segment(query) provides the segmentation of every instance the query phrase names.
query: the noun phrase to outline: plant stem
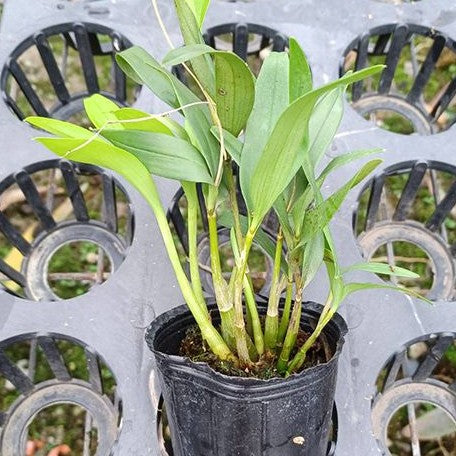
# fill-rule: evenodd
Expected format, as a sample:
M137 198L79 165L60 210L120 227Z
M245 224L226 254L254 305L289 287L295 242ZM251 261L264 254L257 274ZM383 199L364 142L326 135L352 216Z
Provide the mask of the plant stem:
M296 281L296 293L291 316L284 342L277 366L278 371L282 373L286 372L291 352L296 342L296 339L299 331L302 308L302 291L303 293L301 277L298 276Z
M264 353L264 341L262 329L260 320L251 282L249 277L246 274L244 277L244 294L246 302L247 311L247 315L250 315L253 337L255 345L257 351L260 356Z
M242 250L244 243L244 237L242 231L239 214L239 210L237 198L237 193L233 173L232 165L231 161L227 161L225 167L226 167L226 171L225 175L229 192L230 206L231 206L234 223L234 227L238 246L239 250Z
M198 200L196 188L196 184L193 183L183 182L182 185L187 198L188 208L187 220L188 224L189 259L191 283L195 296L201 307L209 319L207 307L204 296L200 278L200 274L198 262L197 239L197 228L198 206Z
M222 273L219 249L218 234L215 207L208 207L207 214L209 230L210 252L212 278L216 300L221 318L221 327L223 338L231 349L234 349L236 346L234 334L234 309L232 303L229 298L229 291L227 283L223 277Z
M331 319L335 312L331 304L333 299L332 294L330 294L326 302L315 329L310 336L299 350L293 359L289 364L286 371L287 376L301 367L305 360L308 351L313 345L316 341L327 324Z
M288 279L286 291L285 305L283 310L278 332L277 344L280 345L283 343L287 330L289 322L291 309L291 305L293 289L293 284L292 280Z
M143 192L144 196L154 212L167 252L175 273L176 277L184 298L201 331L202 335L215 355L223 360L231 359L236 362L236 358L219 333L207 318L205 313L199 305L192 288L182 267L180 260L168 222L165 212L161 203L157 188L152 178L147 192Z
M241 252L238 266L234 268L233 274L235 274L233 282L233 297L235 313L235 333L237 352L241 365L249 366L251 363L248 352L246 338L247 335L245 325L242 301L242 294L248 256L252 245L255 232L253 232L249 229L246 234L244 246Z
M277 343L279 320L279 315L278 310L280 297L282 290L280 278L281 263L283 243L283 235L280 228L277 237L274 263L274 267L271 288L268 303L265 325L265 346L266 350L271 351L275 350Z

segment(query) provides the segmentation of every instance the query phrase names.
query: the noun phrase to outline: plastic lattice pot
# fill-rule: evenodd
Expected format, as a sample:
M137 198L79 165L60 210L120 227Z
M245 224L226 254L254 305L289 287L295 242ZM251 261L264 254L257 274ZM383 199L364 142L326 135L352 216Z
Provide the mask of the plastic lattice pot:
M4 288L19 296L35 300L58 300L77 296L86 292L93 286L104 282L116 271L124 259L133 236L133 214L131 205L121 185L108 173L95 167L75 164L65 160L51 160L33 164L8 177L0 183L0 264L1 282Z
M355 110L367 119L371 119L382 128L398 133L408 134L415 133L426 135L437 133L450 128L456 119L456 108L453 102L456 91L456 76L453 65L456 61L456 42L445 34L430 28L413 24L389 24L374 28L354 40L345 50L340 69L341 75L352 69L358 70L374 64L386 64L385 68L380 74L354 84L348 94L349 99Z
M105 26L89 23L66 23L52 26L36 33L21 43L11 54L2 72L0 86L4 100L13 112L21 119L29 115L37 115L85 123L81 114L84 98L92 94L100 93L122 106L131 104L137 96L138 86L126 77L115 61L115 53L131 46L130 42L121 34Z
M456 371L454 361L456 353L456 334L442 333L423 336L408 343L395 353L382 368L377 379L377 394L372 405L372 419L373 431L384 454L397 454L400 448L405 451L418 448L419 454L453 454L456 449Z
M456 168L449 164L433 161L408 161L392 166L366 183L360 195L358 207L354 215L354 228L362 254L368 260L387 262L413 270L420 275L419 279L399 281L401 285L411 287L433 300L452 300L455 294L455 258L454 243L456 239L456 222L454 210L456 203Z
M109 455L118 436L121 416L121 401L116 392L117 387L115 378L112 372L98 354L84 343L66 336L55 334L25 334L0 342L0 451L3 456L25 455L28 445L35 445L39 448L50 444L55 445L64 433L64 444L78 454L91 454L97 456ZM51 436L57 419L60 424L60 435Z

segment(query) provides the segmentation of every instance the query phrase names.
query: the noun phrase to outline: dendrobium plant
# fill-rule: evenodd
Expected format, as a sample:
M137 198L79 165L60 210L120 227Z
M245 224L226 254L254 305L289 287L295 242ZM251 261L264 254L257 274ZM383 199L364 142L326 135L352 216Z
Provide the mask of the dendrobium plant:
M379 149L354 151L334 158L317 174L325 153L336 133L343 114L344 92L349 85L381 71L383 67L377 66L346 74L339 79L317 88L313 87L311 71L304 52L294 38L290 38L287 52L272 52L265 58L257 79L242 59L231 52L217 50L204 43L200 30L210 0L174 0L185 46L173 48L154 1L154 6L165 37L172 48L161 63L141 48L135 46L117 54L117 63L131 79L147 87L170 108L166 113L150 114L131 108L121 107L99 94L85 100L85 110L94 128L88 129L55 119L32 117L26 119L29 123L54 135L35 139L56 154L67 159L108 168L118 173L139 191L153 210L183 296L199 327L206 344L220 360L228 360L243 368L248 368L266 356L273 356L279 374L286 376L300 369L308 352L346 297L351 293L368 288L397 288L389 284L346 283L344 277L347 272L357 270L407 277L417 277L411 271L379 263L364 263L342 268L338 262L329 223L349 192L382 162L376 158L365 162L348 182L328 197L320 190L332 172L349 163L379 153ZM187 202L188 255L189 273L185 273L153 176L178 180L183 188ZM201 283L197 243L198 204L197 185L202 187L206 205L210 244L210 265L215 296L221 319L220 328L212 324ZM324 264L330 284L326 301L315 329L302 346L296 346L305 289ZM273 260L273 271L265 318L260 316L248 266L249 254L254 243L259 244ZM231 250L235 260L228 280L222 273L218 232L220 225L230 228ZM265 218L273 210L278 217L279 227L274 241L265 235L262 226ZM181 82L169 69L174 65L184 65L194 91ZM238 206L237 188L241 189L247 212L242 214ZM171 119L172 113L181 116L181 123Z

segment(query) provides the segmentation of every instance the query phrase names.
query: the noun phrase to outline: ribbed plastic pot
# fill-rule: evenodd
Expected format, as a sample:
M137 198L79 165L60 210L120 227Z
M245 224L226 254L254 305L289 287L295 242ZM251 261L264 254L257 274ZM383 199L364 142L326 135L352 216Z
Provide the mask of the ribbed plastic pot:
M267 380L226 376L213 370L206 363L196 363L177 355L181 341L189 327L196 323L186 306L180 306L159 316L149 327L146 334L146 342L154 354L170 427L174 456L326 456L336 384L338 359L341 352L347 327L343 319L338 314L326 327L325 336L334 354L328 362L307 369L286 379L279 378ZM303 304L301 324L304 329L310 330L310 324L315 323L322 309L320 305L308 302ZM211 305L213 320L217 324L216 307Z

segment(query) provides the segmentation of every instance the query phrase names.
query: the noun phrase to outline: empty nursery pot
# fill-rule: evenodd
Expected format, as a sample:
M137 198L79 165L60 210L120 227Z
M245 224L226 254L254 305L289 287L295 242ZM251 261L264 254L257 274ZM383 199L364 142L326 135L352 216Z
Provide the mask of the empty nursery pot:
M334 356L327 362L307 369L286 379L280 378L265 380L227 376L215 371L205 363L196 363L178 355L180 344L188 328L196 324L187 306L180 306L161 315L153 321L147 331L146 342L154 354L170 426L174 456L324 456L327 451L336 382L338 359L342 349L347 328L345 321L337 314L325 329L324 334ZM303 304L301 323L303 330L310 330L310 323L315 323L322 309L318 304L308 302ZM213 321L217 325L218 312L215 305L209 305ZM264 307L259 310L265 312Z

